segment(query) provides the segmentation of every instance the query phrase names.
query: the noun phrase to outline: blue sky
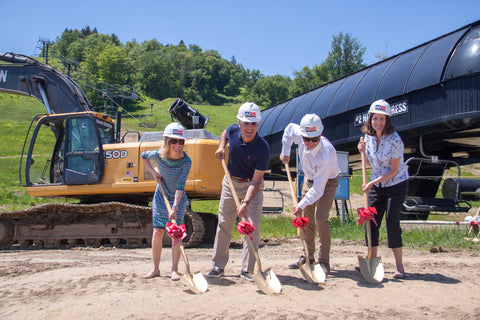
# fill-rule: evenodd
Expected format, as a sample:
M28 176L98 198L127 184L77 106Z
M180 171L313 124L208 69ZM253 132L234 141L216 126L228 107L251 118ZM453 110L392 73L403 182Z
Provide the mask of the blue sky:
M480 0L444 0L362 1L346 0L342 1L304 0L245 0L143 0L130 1L118 0L113 1L91 0L70 1L62 0L24 1L0 0L0 53L13 52L34 56L40 52L36 48L39 37L54 40L66 29L81 29L87 26L96 27L99 32L107 34L115 33L123 44L134 39L139 42L156 38L162 44L177 44L182 40L187 44L196 44L204 50L216 50L228 61L232 56L247 69L259 69L265 76L278 74L293 77L293 72L324 62L328 54L333 36L341 32L348 33L366 47L364 58L366 64L376 63L375 54L395 55L480 19Z

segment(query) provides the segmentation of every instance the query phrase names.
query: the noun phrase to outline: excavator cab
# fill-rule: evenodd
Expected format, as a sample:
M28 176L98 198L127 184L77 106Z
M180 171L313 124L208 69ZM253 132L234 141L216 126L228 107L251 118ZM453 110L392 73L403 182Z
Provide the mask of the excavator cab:
M31 135L27 135L25 146L29 146L28 153L22 152L22 160L25 160L20 172L24 173L25 186L50 185L77 185L101 183L104 171L104 156L102 144L107 143L112 143L114 134L113 124L91 112L79 112L67 114L56 114L37 117L36 126Z

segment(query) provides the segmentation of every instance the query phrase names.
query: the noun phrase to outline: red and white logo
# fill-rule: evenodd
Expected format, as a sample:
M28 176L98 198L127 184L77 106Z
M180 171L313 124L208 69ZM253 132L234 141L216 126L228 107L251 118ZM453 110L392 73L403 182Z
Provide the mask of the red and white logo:
M305 128L305 132L315 132L317 131L315 126L311 127L307 126Z

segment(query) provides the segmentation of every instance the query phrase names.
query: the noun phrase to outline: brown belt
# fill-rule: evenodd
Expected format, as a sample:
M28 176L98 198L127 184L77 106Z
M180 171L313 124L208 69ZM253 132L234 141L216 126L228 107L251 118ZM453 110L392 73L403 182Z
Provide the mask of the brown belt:
M314 180L313 182L313 179L307 179L307 183L309 183L313 184ZM328 179L327 182L331 180L337 179L335 178L331 178L333 179Z
M242 183L244 182L248 182L251 180L248 178L240 178L230 175L232 179L233 179L238 182Z

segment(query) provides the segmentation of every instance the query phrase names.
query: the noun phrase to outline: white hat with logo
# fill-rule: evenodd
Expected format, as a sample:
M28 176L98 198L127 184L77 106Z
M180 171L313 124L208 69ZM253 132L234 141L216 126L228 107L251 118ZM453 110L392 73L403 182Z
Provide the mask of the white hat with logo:
M323 133L324 127L321 120L319 116L315 114L306 114L301 120L300 125L301 131L303 136L308 137L315 137L319 136Z
M261 114L260 109L255 103L251 102L246 102L240 106L239 111L238 109L237 119L243 122L260 122L261 118Z
M168 124L165 128L163 135L165 137L181 139L185 140L185 131L184 127L180 124L176 122L175 122Z
M373 113L382 114L389 116L391 115L391 108L389 103L382 99L379 99L372 103L369 110L369 113Z

